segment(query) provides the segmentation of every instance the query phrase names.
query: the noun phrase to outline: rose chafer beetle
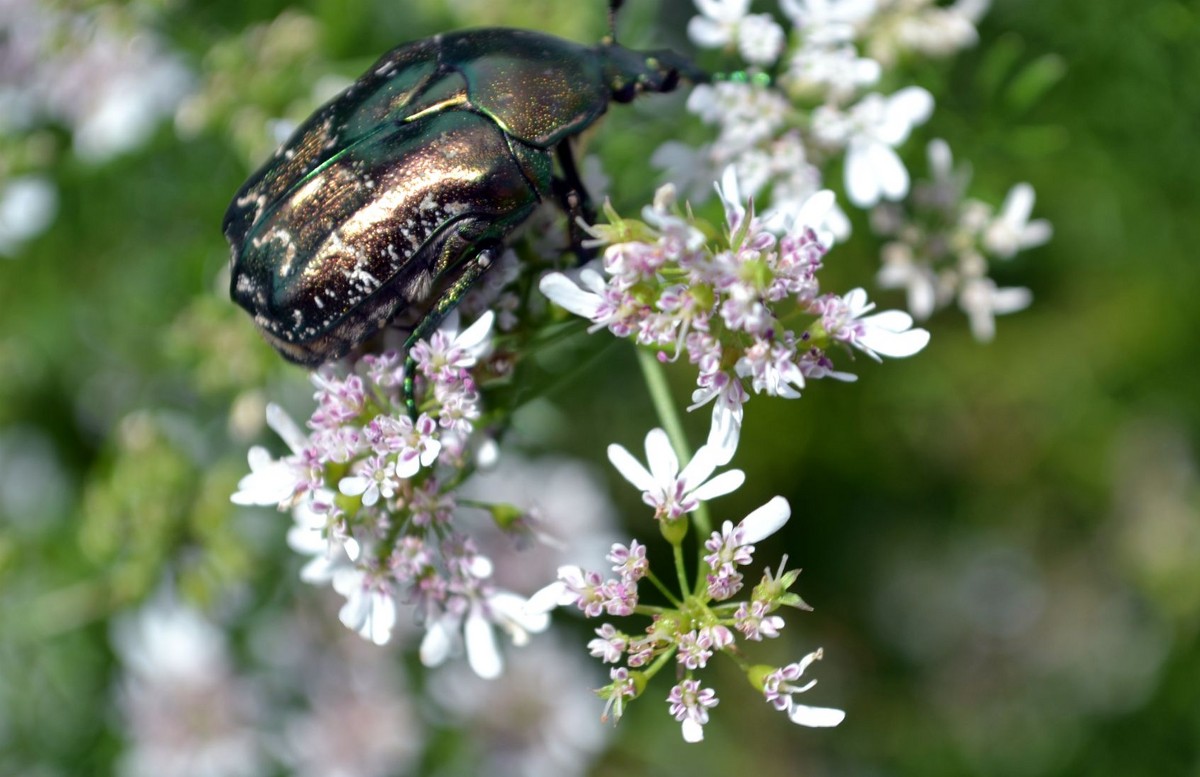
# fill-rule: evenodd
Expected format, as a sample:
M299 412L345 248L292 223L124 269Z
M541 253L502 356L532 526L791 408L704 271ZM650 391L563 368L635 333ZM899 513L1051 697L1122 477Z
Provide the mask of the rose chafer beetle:
M687 59L671 51L638 52L617 45L612 35L592 48L545 34L517 29L479 29L445 34L403 45L386 54L340 95L314 113L238 191L226 213L223 227L232 248L231 296L251 314L267 341L289 360L312 367L344 355L408 309L421 315L405 346L427 335L498 257L505 239L548 197L559 201L573 224L591 211L571 154L570 140L604 115L610 101L629 102L642 92L670 92L684 78L695 82L705 78ZM411 382L406 384L406 398L412 408ZM610 21L620 1L610 1Z

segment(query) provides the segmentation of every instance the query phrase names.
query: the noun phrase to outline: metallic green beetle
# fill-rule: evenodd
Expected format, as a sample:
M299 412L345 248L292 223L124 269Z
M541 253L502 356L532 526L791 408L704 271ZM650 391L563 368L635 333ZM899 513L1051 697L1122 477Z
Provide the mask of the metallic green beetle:
M572 159L568 141L602 116L610 100L627 103L642 92L671 92L683 77L693 81L704 78L686 59L670 51L636 52L607 41L591 48L537 32L507 29L479 29L440 35L401 46L385 55L339 96L318 110L238 191L224 217L224 232L232 247L231 297L251 314L266 339L289 360L312 367L344 355L408 308L422 315L407 345L428 334L499 255L504 239L548 197L558 198L572 220L591 211Z

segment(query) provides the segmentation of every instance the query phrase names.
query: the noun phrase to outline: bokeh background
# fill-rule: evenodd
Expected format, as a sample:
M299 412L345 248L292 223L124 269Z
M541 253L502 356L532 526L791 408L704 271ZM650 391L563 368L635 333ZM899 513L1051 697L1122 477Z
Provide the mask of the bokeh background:
M923 141L942 136L975 170L971 193L998 203L1013 182L1028 180L1038 193L1036 214L1054 222L1054 240L1006 265L1000 283L1033 288L1033 308L1000 320L995 342L976 344L954 310L932 319L933 344L917 358L881 365L858 361L859 383L813 385L801 400L752 403L738 461L749 484L716 508L735 519L778 492L793 503L792 523L765 545L805 569L798 590L816 610L789 620L788 639L763 647L762 661L784 663L824 646L813 702L847 709L847 722L832 731L799 730L727 673L705 744L686 747L661 703L639 701L616 731L601 727L584 627L569 622L513 666L524 693L473 683L461 665L428 677L401 646L373 648L336 623L337 600L296 580L301 560L285 547L286 515L229 504L250 444L270 439L260 420L268 398L307 413L305 376L278 359L226 299L221 214L241 181L273 147L275 121L300 119L395 43L467 25L520 25L590 42L605 29L603 4L546 0L310 2L143 0L129 3L0 1L0 775L147 774L713 774L738 769L765 775L1200 775L1200 437L1200 261L1200 5L1179 0L996 0L973 49L915 71L939 106L904 152L911 169L923 170ZM554 419L512 452L543 497L554 482L560 509L624 535L611 516L645 521L636 496L602 463L605 444L637 445L654 420L629 350L611 347L537 417ZM588 141L611 177L613 199L631 213L655 188L644 161L662 139L700 131L670 99L620 110ZM690 3L631 0L620 23L627 44L685 48ZM874 276L878 246L860 219L853 239L830 255L831 286L846 289Z

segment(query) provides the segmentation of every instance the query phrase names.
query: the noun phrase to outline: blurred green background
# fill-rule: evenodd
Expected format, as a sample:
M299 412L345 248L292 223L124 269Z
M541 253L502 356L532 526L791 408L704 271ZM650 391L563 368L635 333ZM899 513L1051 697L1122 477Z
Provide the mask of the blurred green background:
M999 282L1033 289L1033 308L1000 320L993 344L974 343L960 314L946 311L928 324L934 341L918 358L881 365L858 360L859 383L812 385L801 401L752 402L738 459L749 484L718 506L717 517L738 517L780 492L795 509L788 531L765 544L805 569L798 589L816 612L789 619L789 642L764 646L761 660L785 663L823 645L812 703L846 708L847 722L832 731L798 730L726 676L705 745L685 746L663 706L649 699L635 705L589 773L705 774L749 769L760 775L1200 775L1200 482L1195 455L1200 425L1200 262L1200 5L1170 0L997 1L980 26L981 43L948 61L921 64L915 73L939 101L933 118L904 149L912 170L923 171L923 142L941 136L975 169L972 193L997 204L1013 182L1030 181L1039 195L1035 214L1054 223L1055 239L1006 266ZM262 624L298 608L335 627L336 604L298 582L299 559L284 546L287 516L229 505L249 444L268 439L260 414L268 398L305 411L305 376L281 362L226 299L221 218L232 192L273 146L271 119L299 119L395 43L462 26L504 24L593 41L605 27L603 4L558 0L335 3L145 1L126 4L10 3L0 13L0 75L7 90L55 107L47 120L2 123L0 177L42 173L58 193L51 226L0 257L0 775L112 774L133 737L119 701L123 663L113 646L113 623L169 584L222 629L235 667L272 665L253 641ZM614 347L556 402L566 423L561 449L598 464L608 442L635 447L654 422L629 350ZM120 56L130 57L152 31L159 56L135 71L179 76L155 87L187 97L132 149L88 151L70 129ZM630 213L654 190L643 161L680 121L681 104L668 101L619 110L592 141L613 179L612 197ZM105 17L119 42L111 56L45 73L17 68L33 16L82 10ZM630 2L620 24L627 44L685 47L690 3ZM396 774L486 773L451 755L472 733L427 718L424 752ZM873 277L877 248L860 219L854 238L829 256L832 288L849 288ZM628 515L640 518L636 494L600 468ZM413 661L391 647L377 652L400 668ZM7 94L0 106L13 117L21 103ZM691 377L681 368L676 388L682 400ZM113 89L152 89L134 78ZM699 442L706 419L691 418ZM1063 76L1045 92L1046 72Z

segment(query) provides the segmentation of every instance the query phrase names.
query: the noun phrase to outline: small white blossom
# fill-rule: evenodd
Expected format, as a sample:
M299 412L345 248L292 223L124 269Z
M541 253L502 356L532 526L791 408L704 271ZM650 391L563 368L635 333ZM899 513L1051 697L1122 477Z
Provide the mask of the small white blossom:
M1000 213L987 227L983 237L983 245L991 253L1002 259L1008 259L1020 250L1038 246L1047 242L1052 236L1053 231L1049 222L1043 219L1029 221L1035 199L1035 194L1032 186L1027 183L1020 183L1011 188L1005 200Z
M656 517L672 520L696 509L699 503L732 492L744 482L744 473L740 470L730 470L709 479L717 466L720 454L707 446L702 446L681 473L678 459L665 432L661 429L654 429L646 436L645 447L649 470L621 446L614 444L608 447L608 459L628 481L643 491L643 501L656 509Z
M865 316L876 306L868 301L866 292L858 287L841 298L832 298L835 304L830 307L825 320L826 329L836 339L842 340L862 351L879 362L881 355L893 358L902 358L914 355L928 344L930 337L928 331L918 328L912 328L913 320L907 313L892 310Z
M903 89L887 97L877 93L868 94L846 112L824 105L814 113L814 131L825 144L846 147L845 182L848 197L858 207L868 207L883 199L900 200L909 190L909 174L894 149L907 139L913 127L926 121L932 113L933 99L928 91L916 86Z
M1029 289L1022 287L998 288L992 279L984 277L967 280L959 293L959 306L967 314L973 336L979 341L988 342L992 340L995 334L995 316L1024 310L1032 302L1032 293Z

